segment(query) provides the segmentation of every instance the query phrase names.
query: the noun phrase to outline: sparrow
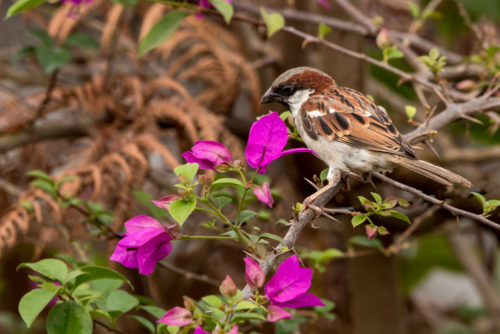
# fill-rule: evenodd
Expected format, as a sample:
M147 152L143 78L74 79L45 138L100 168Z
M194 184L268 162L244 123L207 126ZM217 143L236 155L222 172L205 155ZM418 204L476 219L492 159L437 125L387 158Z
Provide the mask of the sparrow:
M385 109L371 101L367 96L355 90L337 85L334 79L322 71L308 67L298 67L286 71L275 80L262 97L260 104L278 102L288 107L300 135L308 148L314 151L329 167L327 179L330 185L339 183L342 172L361 174L372 172L387 172L399 165L445 185L457 183L470 187L471 183L463 177L443 168L418 159L412 147L394 125Z

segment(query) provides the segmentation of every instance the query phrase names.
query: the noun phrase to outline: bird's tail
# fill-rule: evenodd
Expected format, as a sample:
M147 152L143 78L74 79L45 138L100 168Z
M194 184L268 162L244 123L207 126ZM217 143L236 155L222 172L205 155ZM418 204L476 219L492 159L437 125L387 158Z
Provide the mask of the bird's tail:
M454 183L458 183L463 185L467 187L471 187L471 182L463 177L448 170L443 168L424 161L410 158L402 157L397 156L394 162L414 172L418 173L427 177L435 181L445 185L450 185Z

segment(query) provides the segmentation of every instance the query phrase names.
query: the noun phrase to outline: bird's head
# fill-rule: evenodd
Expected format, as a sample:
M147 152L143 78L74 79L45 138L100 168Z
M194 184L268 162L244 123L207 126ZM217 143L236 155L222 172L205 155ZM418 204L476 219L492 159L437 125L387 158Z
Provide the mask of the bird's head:
M298 67L289 70L281 74L268 89L262 97L260 101L261 104L276 102L280 103L292 109L294 105L300 106L310 95L317 94L331 87L336 85L334 80L328 75L316 69L308 67Z

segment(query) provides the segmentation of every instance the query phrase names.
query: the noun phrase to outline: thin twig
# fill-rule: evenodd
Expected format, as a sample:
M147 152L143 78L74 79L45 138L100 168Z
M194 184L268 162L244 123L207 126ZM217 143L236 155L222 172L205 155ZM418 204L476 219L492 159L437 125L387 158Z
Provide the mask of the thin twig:
M372 176L392 185L398 188L411 193L421 198L448 211L454 215L459 216L467 217L491 227L497 230L500 230L500 224L494 222L484 216L460 209L453 206L443 201L439 200L432 196L428 195L417 189L394 180L386 176L379 173L372 173Z
M32 125L43 113L46 107L50 101L52 96L52 93L56 85L59 72L59 69L57 69L52 72L48 86L47 86L44 98L40 104L37 108L32 119L31 120L30 125Z
M163 268L169 270L185 277L186 279L195 280L212 285L217 287L222 283L218 281L203 274L204 275L197 274L187 270L178 267L173 265L172 264L165 261L161 261L157 263L159 264L158 265Z
M115 328L114 328L107 324L99 320L93 319L93 321L94 323L103 327L110 332L121 334L126 334L126 332L124 332Z

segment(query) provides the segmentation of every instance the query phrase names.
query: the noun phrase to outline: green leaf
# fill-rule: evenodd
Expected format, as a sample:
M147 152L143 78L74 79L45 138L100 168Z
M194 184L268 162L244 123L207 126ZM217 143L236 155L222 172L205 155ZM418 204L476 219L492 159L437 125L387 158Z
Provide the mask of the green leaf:
M229 197L223 196L213 196L212 199L217 208L217 209L221 210L221 209L232 201L233 200Z
M71 58L71 52L67 49L62 47L56 46L48 46L43 44L35 46L35 53L44 71L44 73L48 74L61 67L69 62Z
M213 187L213 189L225 186L242 187L245 185L239 180L234 178L221 178L214 181L211 187L211 190Z
M58 194L54 184L41 179L37 179L32 181L31 180L30 185L31 187L35 187L41 189L45 192L52 196L55 200L58 196Z
M491 212L495 210L496 210L497 207L500 206L500 200L491 199L493 200L487 200L484 206L484 215L488 215Z
M7 13L5 17L5 19L9 18L12 16L22 12L40 5L44 3L47 0L21 0L17 1L8 8Z
M351 244L374 248L379 249L381 252L384 249L382 244L379 239L374 238L370 240L367 236L358 235L349 239L348 243Z
M275 33L283 28L285 24L285 20L283 16L279 13L267 13L265 9L261 7L261 14L267 29L267 34L268 38L271 38Z
M437 60L439 56L440 55L438 50L436 49L438 48L434 48L429 51L429 57L433 60Z
M163 317L163 316L166 312L167 311L157 306L151 305L144 305L139 307L152 315L157 319L159 319Z
M227 25L228 24L229 24L234 13L234 10L232 4L224 0L210 0L210 1L218 12L222 15Z
M131 295L127 292L123 290L113 290L109 295L106 301L106 309L109 311L118 311L124 313L132 309L139 304L139 300L135 297Z
M201 299L209 305L215 308L219 308L223 303L221 299L217 296L213 295L209 295L204 297Z
M86 309L81 305L73 301L66 301L55 306L49 313L46 323L46 329L48 334L65 334L69 333L74 334L92 334L93 323L90 315Z
M320 23L318 27L318 35L320 39L323 39L326 35L332 31L332 28L323 23Z
M232 319L231 317L231 322L232 324L237 323L241 321L245 321L256 320L265 321L266 319L262 314L256 313L248 313L236 312L237 313L234 313Z
M360 214L360 215L353 216L351 220L351 225L352 223L353 227L356 227L363 223L367 218L368 217L364 214Z
M75 287L87 282L95 280L108 279L115 280L119 280L124 282L133 287L131 283L128 279L118 272L106 267L98 266L92 266L84 266L79 269L85 274L79 276L76 278Z
M486 203L486 199L482 194L475 192L471 192L472 195L478 199L483 207L483 209Z
M402 220L408 223L409 224L411 224L411 222L409 218L404 214L395 210L390 210L390 212L391 216L397 219Z
M87 47L85 48L95 49L99 49L99 43L90 36L88 34L80 33L75 33L71 35L64 41L64 45L70 46Z
M255 307L259 307L257 305L247 300L242 300L244 301L239 302L234 309L234 311L245 310L251 310L257 308Z
M190 215L194 210L196 206L196 202L197 202L195 198L192 198L188 200L177 200L171 203L169 208L169 212L172 217L178 222L181 227L185 221Z
M402 52L398 49L396 45L392 45L392 46L385 48L383 50L384 61L386 62L391 59L394 59L401 58L404 56Z
M284 244L284 240L280 237L277 235L270 233L263 233L259 235L257 241L259 241L261 239L265 238L277 241L278 242L281 244Z
M254 211L250 210L242 210L240 214L239 221L240 222L245 222L254 217L258 215L258 213Z
M320 178L321 182L324 182L327 178L329 170L329 168L327 168L323 169L320 173Z
M33 46L29 46L20 50L10 58L10 62L12 65L18 61L28 56L36 55L35 54L35 47Z
M383 226L378 226L377 231L379 235L385 235L390 234L388 230Z
M163 43L167 40L173 35L180 25L183 18L189 14L186 12L177 10L173 10L168 13L157 22L140 42L139 51L139 57L143 56L146 53Z
M285 120L291 115L290 111L286 111L282 112L279 116L283 121L287 121Z
M191 183L195 176L198 170L199 166L197 163L186 163L186 164L178 166L174 169L174 173L178 176L181 183L186 184L191 184ZM181 177L183 178L181 181Z
M34 320L45 307L56 295L56 291L51 291L43 289L34 289L25 294L21 299L19 303L18 310L21 316L21 317L29 328Z
M31 202L24 200L20 201L19 204L29 212L31 212L35 209L34 208Z
M411 106L407 105L406 107L405 105L405 110L408 118L412 120L415 115L417 110L414 106Z
M57 259L44 259L34 263L23 263L18 266L18 269L25 267L29 268L37 272L50 279L58 281L62 283L65 279L67 275L68 271L66 264L62 261Z
M418 5L416 3L408 1L407 4L409 10L414 19L418 18L420 13L420 9Z
M30 176L47 181L49 183L54 184L54 182L49 175L44 172L40 170L33 170L28 172L27 171L26 175Z
M132 315L128 317L131 318L135 320L141 324L143 326L152 334L156 333L155 332L155 328L151 321L141 316L136 315Z
M382 204L382 198L378 193L372 192L370 193L375 200L377 204Z
M123 6L128 7L133 7L137 5L140 1L141 0L112 0L112 2L117 3Z

